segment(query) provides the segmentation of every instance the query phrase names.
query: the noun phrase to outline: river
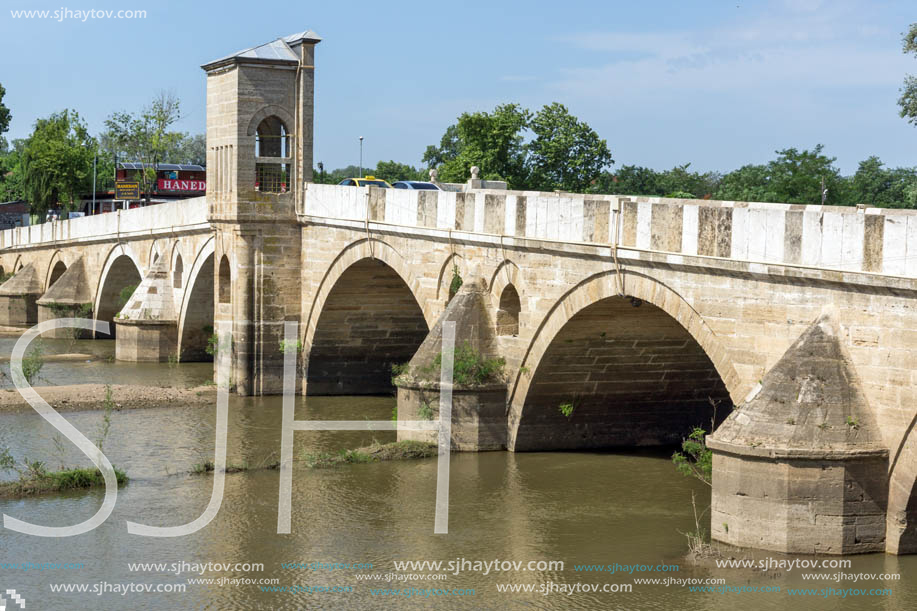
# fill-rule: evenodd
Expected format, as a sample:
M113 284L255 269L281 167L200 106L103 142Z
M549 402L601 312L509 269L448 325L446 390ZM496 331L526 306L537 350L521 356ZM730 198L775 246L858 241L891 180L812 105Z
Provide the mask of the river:
M455 454L452 458L448 535L433 534L437 462L435 458L311 469L299 461L294 468L292 535L276 535L279 471L266 469L227 474L225 495L219 514L209 526L189 536L157 540L127 534L125 521L160 526L184 524L200 515L210 499L213 476L189 474L193 465L213 457L215 409L167 404L159 408L115 411L104 447L107 457L130 475L111 517L95 531L69 539L36 538L0 528L0 590L14 589L35 609L524 609L843 609L913 609L917 604L917 558L877 554L851 557L851 566L817 573L899 574L901 578L858 581L803 580L801 568L766 572L696 566L686 559L686 532L693 529L692 491L700 511L709 506L709 488L676 473L669 458L673 449L614 452L508 453ZM48 363L42 373L57 384L79 381L196 384L209 376L211 364L139 366L106 361L106 342L78 342L77 353L92 350L99 360L87 363ZM280 448L281 398L232 398L230 402L228 461L257 465L275 460ZM0 442L9 445L14 456L42 460L51 466L90 463L75 451L54 443L54 431L37 413L0 414ZM96 512L103 494L99 489L0 502L0 513L39 524L57 526L80 522ZM388 419L394 407L394 397L298 397L297 419ZM565 565L527 570L444 570L446 580L384 581L395 572L394 561L462 561L561 562ZM394 440L394 432L296 432L294 453L330 451ZM770 588L769 592L699 592L677 585L634 583L634 579L724 579L716 588ZM65 412L65 417L91 439L97 439L103 412ZM599 572L577 571L577 565L677 565L677 571ZM278 579L277 584L188 584L188 579ZM186 592L117 593L126 584L160 587L186 586ZM782 561L808 558L735 550L735 558ZM452 595L382 594L384 588L439 589ZM529 585L554 592L500 593L497 588L506 584ZM242 566L201 571L194 563L263 564L263 570ZM835 589L837 594L793 596L794 588ZM60 583L88 587L88 593L52 592ZM585 592L591 585L613 589L630 584L632 592ZM852 595L848 589L891 589L886 595ZM22 563L73 565L24 570ZM264 591L263 587L299 587L299 591ZM162 568L130 566L136 563L165 563ZM332 564L364 564L364 568L328 567ZM382 575L382 579L365 581L357 575ZM429 574L429 570L407 570L397 574ZM304 591L309 587L346 591ZM571 595L556 589L578 587Z

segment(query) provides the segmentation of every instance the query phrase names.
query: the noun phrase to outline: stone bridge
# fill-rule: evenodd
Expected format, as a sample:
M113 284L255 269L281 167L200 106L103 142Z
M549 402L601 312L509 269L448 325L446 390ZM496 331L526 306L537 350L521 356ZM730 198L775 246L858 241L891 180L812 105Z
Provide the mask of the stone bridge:
M0 271L16 273L0 287L0 324L24 325L69 312L114 322L117 358L124 360L206 360L214 321L232 321L232 384L240 394L272 394L282 390L283 355L280 346L284 321L301 323L301 392L308 394L394 393L391 366L407 363L422 371L436 355L443 320L456 321L460 346L505 362L502 379L456 389L453 438L458 449L551 450L678 443L697 426L709 431L725 420L708 442L714 452L713 535L729 543L793 552L917 552L917 401L917 215L913 211L489 190L415 191L331 186L311 183L314 32L302 32L207 64L208 197L110 214L0 232ZM410 369L398 379L399 419L415 419L436 408L436 388L413 376Z

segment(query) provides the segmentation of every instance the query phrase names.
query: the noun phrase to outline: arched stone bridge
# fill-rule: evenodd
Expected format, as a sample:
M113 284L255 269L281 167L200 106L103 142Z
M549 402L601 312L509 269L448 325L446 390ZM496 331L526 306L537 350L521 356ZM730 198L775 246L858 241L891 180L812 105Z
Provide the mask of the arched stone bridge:
M309 184L295 213L252 222L256 229L241 232L222 223L218 204L199 199L0 232L0 272L15 274L0 287L0 324L24 325L84 306L81 314L114 323L119 360L205 360L214 320L234 320L234 382L243 394L279 393L282 362L279 345L284 320L302 322L304 389L309 394L392 393L391 364L410 360L448 306L456 275L483 288L493 347L507 362L505 400L497 417L480 415L481 434L469 449L535 450L676 443L694 426L708 427L714 415L718 421L760 388L762 380L829 305L851 368L848 382L862 394L887 456L884 546L895 553L916 551L917 389L917 216L909 211L499 191L440 192L384 190ZM576 406L569 419L557 407L566 401Z

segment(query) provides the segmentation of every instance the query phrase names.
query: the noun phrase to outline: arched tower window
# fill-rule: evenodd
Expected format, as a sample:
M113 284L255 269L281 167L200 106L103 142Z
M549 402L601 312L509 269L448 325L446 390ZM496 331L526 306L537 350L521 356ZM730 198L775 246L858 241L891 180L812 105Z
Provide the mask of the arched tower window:
M496 329L497 335L504 336L513 336L518 335L519 329L519 316L521 309L521 302L517 291L512 284L508 284L504 289L501 295L497 314Z
M219 303L231 303L231 276L230 265L227 257L225 254L221 259L219 271Z
M256 135L255 149L256 165L255 190L268 193L286 193L289 189L292 181L291 170L292 166L290 162L292 158L290 135L284 123L277 116L270 116L261 121L257 128Z

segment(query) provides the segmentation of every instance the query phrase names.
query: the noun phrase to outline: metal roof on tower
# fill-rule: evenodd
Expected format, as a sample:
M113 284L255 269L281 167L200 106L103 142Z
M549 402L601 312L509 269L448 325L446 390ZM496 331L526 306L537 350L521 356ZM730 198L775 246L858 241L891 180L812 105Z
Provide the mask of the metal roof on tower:
M277 39L267 43L239 51L235 53L204 64L200 67L207 71L240 61L247 61L278 64L295 64L299 62L299 56L292 50L291 46L296 46L304 42L318 43L322 40L313 30L306 30L301 32Z

